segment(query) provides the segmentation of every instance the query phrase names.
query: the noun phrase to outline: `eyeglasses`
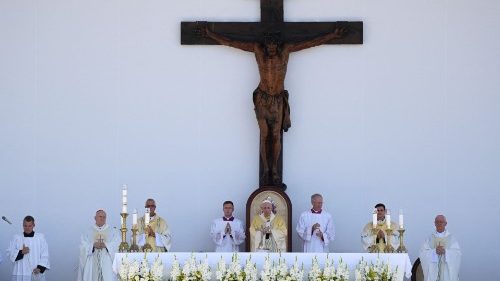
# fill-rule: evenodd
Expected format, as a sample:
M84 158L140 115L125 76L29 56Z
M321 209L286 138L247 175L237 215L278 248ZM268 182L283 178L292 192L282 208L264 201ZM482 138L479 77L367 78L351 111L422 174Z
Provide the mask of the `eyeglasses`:
M156 205L146 205L145 207L147 208L156 207Z

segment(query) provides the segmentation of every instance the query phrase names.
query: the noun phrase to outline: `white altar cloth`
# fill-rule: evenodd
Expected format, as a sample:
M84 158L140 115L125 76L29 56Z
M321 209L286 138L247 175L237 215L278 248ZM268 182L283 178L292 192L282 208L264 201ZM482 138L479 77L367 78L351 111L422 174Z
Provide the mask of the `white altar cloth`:
M411 278L411 270L412 266L408 254L404 253L384 254L358 253L309 253L289 252L280 254L287 262L287 266L292 266L297 257L299 263L304 265L305 274L308 274L313 258L316 256L320 265L323 266L328 254L329 259L333 259L337 266L339 258L342 258L343 262L347 264L350 270L350 280L354 280L354 273L356 266L362 257L369 263L373 260L374 264L378 257L385 262L390 262L391 268L398 267L398 280L403 280L403 276L407 278ZM231 263L232 253L222 253L208 252L204 253L176 252L171 252L167 253L148 253L146 256L151 265L159 255L164 266L164 277L169 277L171 266L175 256L182 267L185 262L193 253L198 261L202 261L207 257L213 274L212 279L215 280L215 276L216 266L222 256L227 264ZM259 275L265 258L269 253L252 252L254 253L243 252L239 252L240 261L243 266L250 254L252 262L256 263ZM129 261L137 260L140 261L144 259L145 253L116 253L113 263L113 271L118 274L122 259L126 254ZM271 260L278 260L280 253L270 253ZM307 275L305 275L303 280L307 280Z

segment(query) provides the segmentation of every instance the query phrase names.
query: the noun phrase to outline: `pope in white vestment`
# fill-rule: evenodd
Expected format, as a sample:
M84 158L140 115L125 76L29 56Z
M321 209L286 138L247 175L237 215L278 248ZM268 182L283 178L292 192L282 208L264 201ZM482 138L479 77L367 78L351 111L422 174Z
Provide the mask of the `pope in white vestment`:
M117 252L120 241L120 237L118 231L106 224L106 213L102 210L97 210L95 218L96 224L92 226L81 236L80 255L78 277L77 281L110 281L115 280L112 265L115 254Z
M274 214L273 211L272 201L266 198L261 205L262 213L254 217L251 223L250 230L251 239L250 248L252 252L264 251L275 252L287 252L287 226L285 221L278 214Z
M156 208L156 204L154 199L147 199L145 206L147 208L149 208L149 212L138 220L138 231L139 237L137 245L143 247L146 243L151 246L153 252L166 252L170 251L171 245L171 233L168 225L165 220L155 213Z
M23 225L24 233L20 235L18 234L14 236L7 251L9 258L14 264L12 276L12 281L45 281L45 276L46 270L50 269L48 246L43 234L34 232L33 229L35 225L34 217L28 216L23 221Z
M458 242L454 236L445 229L447 223L446 218L442 215L438 215L435 219L436 232L432 233L425 241L421 248L419 256L424 276L424 281L459 281L459 272L461 260L461 251Z
M314 194L311 198L311 202L313 206L311 210L303 212L300 217L297 225L296 230L303 243L303 251L305 252L314 253L329 252L329 244L334 240L335 234L335 229L331 214L322 210L323 199L320 194Z
M215 245L215 252L239 252L239 245L244 242L245 238L245 233L243 223L238 219L233 217L234 206L231 201L225 201L223 204L223 208L224 216L220 218L215 219L212 223L211 227L210 234Z

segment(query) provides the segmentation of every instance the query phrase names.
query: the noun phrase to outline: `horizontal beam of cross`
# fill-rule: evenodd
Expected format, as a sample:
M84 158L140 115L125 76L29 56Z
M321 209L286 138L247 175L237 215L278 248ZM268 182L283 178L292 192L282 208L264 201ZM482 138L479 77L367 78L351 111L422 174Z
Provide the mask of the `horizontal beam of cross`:
M363 22L359 21L347 22L340 21L336 22L290 22L272 23L248 22L207 22L209 29L230 39L251 42L262 41L262 35L266 32L279 32L282 41L294 43L306 40L331 32L338 27L346 27L347 33L342 39L334 39L325 44L363 44ZM181 22L181 45L218 45L214 40L201 36L199 22Z

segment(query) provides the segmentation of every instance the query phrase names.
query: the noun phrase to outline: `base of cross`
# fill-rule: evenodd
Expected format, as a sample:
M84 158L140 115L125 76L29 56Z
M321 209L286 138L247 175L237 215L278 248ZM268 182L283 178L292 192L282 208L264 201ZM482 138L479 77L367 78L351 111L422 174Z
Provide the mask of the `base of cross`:
M265 145L259 144L260 148L259 153L259 184L260 188L267 187L273 187L280 190L285 191L287 186L283 181L283 131L281 131L280 136L280 150L278 159L276 167L273 167L274 160L272 159L273 149L273 140L270 134L268 138ZM267 159L263 160L262 148L266 150ZM267 161L266 162L268 169L267 171L264 167L266 166L263 161Z
M273 189L277 190L286 191L287 187L287 185L285 183L281 182L281 183L265 185L258 187L261 189Z
M273 187L277 189L280 189L284 191L286 190L286 185L283 181L283 173L282 164L283 166L282 159L279 164L279 172L275 174L271 173L266 173L261 170L263 169L260 169L259 176L259 184L261 188L264 187ZM262 162L261 165L262 167Z

